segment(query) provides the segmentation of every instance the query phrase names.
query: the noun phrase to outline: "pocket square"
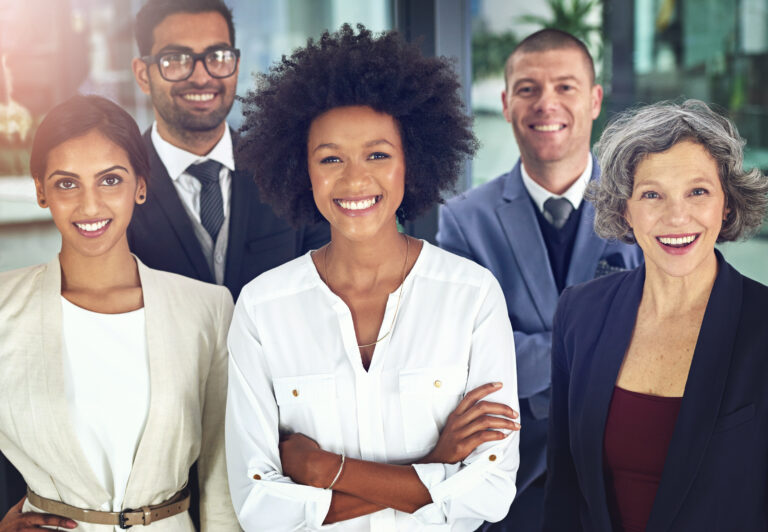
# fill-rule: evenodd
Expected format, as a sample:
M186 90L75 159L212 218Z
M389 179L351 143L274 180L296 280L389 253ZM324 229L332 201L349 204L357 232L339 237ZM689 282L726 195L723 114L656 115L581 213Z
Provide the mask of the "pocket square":
M624 264L623 258L619 253L600 259L596 268L593 278L598 278L613 273L624 271L627 269Z

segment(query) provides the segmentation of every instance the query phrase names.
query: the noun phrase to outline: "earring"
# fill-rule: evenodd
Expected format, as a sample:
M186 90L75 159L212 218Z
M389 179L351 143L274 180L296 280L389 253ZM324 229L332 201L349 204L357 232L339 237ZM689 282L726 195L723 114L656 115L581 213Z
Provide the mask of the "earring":
M46 201L44 198L42 198L38 201L40 206L43 207L45 206L47 202Z
M141 194L140 196L139 194L139 199L142 200L143 200L145 199L145 195Z

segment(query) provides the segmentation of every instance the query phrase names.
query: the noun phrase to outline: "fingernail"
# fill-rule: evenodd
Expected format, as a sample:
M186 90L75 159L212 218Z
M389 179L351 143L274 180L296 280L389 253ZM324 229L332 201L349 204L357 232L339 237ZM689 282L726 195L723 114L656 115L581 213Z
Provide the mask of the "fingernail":
M503 383L501 382L494 382L493 385L496 388L501 388L503 385Z
M74 528L75 528L78 526L76 522L71 520L70 519L67 523L67 527L71 529Z

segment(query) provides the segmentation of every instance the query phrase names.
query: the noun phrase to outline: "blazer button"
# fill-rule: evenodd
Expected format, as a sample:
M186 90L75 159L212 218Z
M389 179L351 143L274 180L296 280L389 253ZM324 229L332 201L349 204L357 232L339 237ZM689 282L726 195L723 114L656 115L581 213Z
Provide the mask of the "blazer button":
M441 380L435 380L434 383L434 387L439 388L443 385L442 384Z
M489 461L496 461L497 458L495 454L491 454L490 456L489 454Z
M298 397L299 395L299 391L297 389L293 389L292 391L292 395L295 397Z
M254 474L253 477L253 479L258 480L262 479L260 478L262 477L258 474Z

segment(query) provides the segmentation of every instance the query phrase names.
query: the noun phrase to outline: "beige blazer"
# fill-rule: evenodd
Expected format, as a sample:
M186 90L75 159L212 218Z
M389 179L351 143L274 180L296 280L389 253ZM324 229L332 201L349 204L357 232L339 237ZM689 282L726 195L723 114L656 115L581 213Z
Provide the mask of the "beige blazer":
M224 418L227 382L227 356L226 337L234 305L227 289L147 267L136 259L143 291L150 374L150 404L147 422L137 450L124 497L124 508L137 508L162 502L184 487L190 466L198 459L202 530L213 532L240 530L229 495L224 454ZM58 257L47 264L0 273L0 445L0 449L19 470L32 490L42 496L82 508L97 509L110 498L90 467L70 420L63 373L62 336L61 272ZM154 532L195 530L187 512L148 525ZM77 530L95 532L112 530L111 526L81 523ZM34 510L27 501L24 510Z

